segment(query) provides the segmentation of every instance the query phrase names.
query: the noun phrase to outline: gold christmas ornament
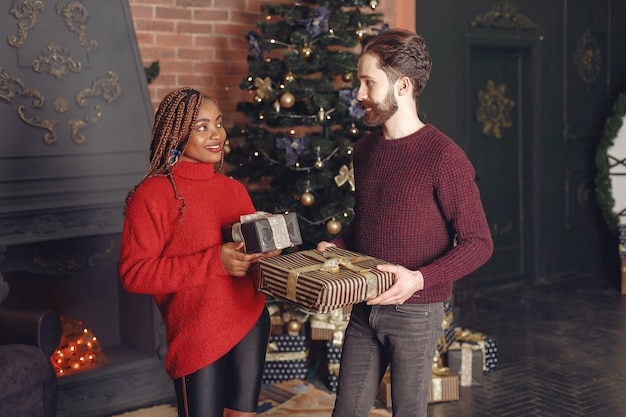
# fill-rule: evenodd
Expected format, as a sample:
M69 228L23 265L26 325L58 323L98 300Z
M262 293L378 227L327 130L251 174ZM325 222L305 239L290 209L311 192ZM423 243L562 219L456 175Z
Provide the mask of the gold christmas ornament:
M355 38L359 41L363 40L365 38L366 34L366 30L364 28L360 28L355 31Z
M318 111L318 113L317 117L320 122L324 122L326 119L326 113L325 111L321 106Z
M349 133L351 137L357 137L359 134L360 133L359 130L354 123L352 123L349 129Z
M280 98L280 104L285 108L292 108L295 103L295 97L292 93L288 92L285 92Z
M333 235L336 235L341 232L342 226L341 222L335 219L331 219L326 225L327 229L327 231Z
M315 202L315 197L310 191L306 191L300 196L300 201L303 206L308 207L312 206Z
M301 56L306 59L310 57L312 55L313 51L311 47L307 45L306 45L301 48L300 53Z
M378 1L376 0L371 0L369 3L370 6L372 10L375 10L376 9L378 5Z
M342 77L341 77L344 82L349 82L353 81L353 73L351 72L347 72L343 74Z
M324 169L325 165L324 161L323 161L320 159L319 159L315 161L314 166L316 169L320 170Z
M295 319L291 319L287 324L287 330L289 334L298 334L302 327L302 323Z
M289 83L295 80L295 76L293 72L289 71L288 72L285 76L285 82Z

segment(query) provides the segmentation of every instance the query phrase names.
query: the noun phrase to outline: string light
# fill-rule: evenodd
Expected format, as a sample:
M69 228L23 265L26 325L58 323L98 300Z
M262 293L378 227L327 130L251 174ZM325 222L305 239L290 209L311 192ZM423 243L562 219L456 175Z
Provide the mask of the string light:
M104 354L96 336L87 328L83 326L82 322L62 317L62 334L61 341L50 359L55 371L59 375L64 375L69 370L77 370L88 367L93 366L104 359Z

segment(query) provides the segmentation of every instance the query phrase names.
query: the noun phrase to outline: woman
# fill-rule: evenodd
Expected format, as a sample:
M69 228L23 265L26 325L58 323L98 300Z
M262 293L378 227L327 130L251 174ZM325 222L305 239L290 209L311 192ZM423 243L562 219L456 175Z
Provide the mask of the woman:
M265 306L265 296L257 291L250 270L261 256L276 256L279 250L266 255L242 253L242 243L222 243L221 228L239 221L240 216L256 211L243 184L216 172L221 168L226 132L222 124L222 114L214 99L192 88L180 88L168 94L161 102L155 116L150 149L150 166L143 180L128 196L121 244L120 269L121 283L128 292L152 294L165 323L168 350L165 360L166 369L175 386L179 417L193 417L252 416L256 415L266 348L269 335L269 316Z

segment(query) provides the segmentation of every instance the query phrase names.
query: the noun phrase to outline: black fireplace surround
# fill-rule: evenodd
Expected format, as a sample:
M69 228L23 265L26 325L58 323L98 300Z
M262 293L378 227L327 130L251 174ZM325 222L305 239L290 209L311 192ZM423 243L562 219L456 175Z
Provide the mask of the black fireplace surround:
M5 42L0 42L0 129L2 136L0 143L0 308L50 310L70 319L80 321L96 335L105 355L105 360L90 368L58 377L59 386L57 416L106 416L153 403L174 400L173 386L164 370L165 341L160 317L150 296L127 294L119 284L117 265L125 195L145 174L153 115L144 68L137 45L131 14L126 0L59 2L55 0L25 0L18 2L3 2L0 18L1 35Z

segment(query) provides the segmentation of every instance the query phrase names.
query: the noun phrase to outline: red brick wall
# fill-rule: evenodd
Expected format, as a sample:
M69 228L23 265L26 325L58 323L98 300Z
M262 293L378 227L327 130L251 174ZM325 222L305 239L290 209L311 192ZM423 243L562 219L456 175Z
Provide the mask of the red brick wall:
M191 86L206 92L217 99L224 113L227 127L236 119L242 120L242 116L234 110L237 102L250 99L246 93L239 89L238 84L248 73L247 56L249 47L244 33L249 29L256 30L256 22L261 16L260 9L262 4L279 2L277 0L129 0L130 6L143 63L147 66L154 61L160 61L160 74L149 86L152 101L155 108L166 93L180 86ZM405 0L381 0L377 12L383 13L385 22L392 26L414 27L414 4L410 4ZM396 11L400 7L400 17L396 20Z

